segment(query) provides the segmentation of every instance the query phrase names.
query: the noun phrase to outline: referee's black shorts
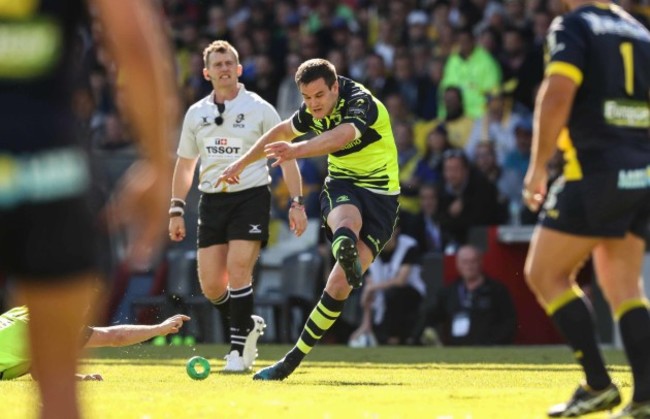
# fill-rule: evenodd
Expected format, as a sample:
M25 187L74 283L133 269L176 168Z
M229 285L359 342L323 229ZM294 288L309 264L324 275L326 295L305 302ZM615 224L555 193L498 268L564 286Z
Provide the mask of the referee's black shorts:
M241 191L228 193L205 193L201 195L199 206L198 241L198 247L203 248L220 244L225 244L232 240L238 240L261 241L263 247L267 243L269 235L270 209L271 194L269 187L266 185Z

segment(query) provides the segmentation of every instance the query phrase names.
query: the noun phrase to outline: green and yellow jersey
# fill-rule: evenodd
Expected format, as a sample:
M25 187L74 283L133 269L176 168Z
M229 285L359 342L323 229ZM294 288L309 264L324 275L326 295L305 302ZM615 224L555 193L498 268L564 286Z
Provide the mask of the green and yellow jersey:
M328 176L332 179L348 181L358 186L379 194L392 195L400 194L397 153L389 116L385 106L362 85L342 76L338 76L339 90L339 98L331 114L321 119L314 119L304 103L292 118L292 127L295 133L300 135L311 132L318 134L345 123L353 124L358 134L356 138L344 147L328 156Z

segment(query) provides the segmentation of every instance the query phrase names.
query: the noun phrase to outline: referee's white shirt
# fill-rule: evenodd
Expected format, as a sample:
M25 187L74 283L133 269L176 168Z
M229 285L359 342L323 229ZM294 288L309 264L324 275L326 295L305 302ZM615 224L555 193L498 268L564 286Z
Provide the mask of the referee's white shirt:
M231 185L222 182L218 189L214 187L217 179L227 166L246 152L266 132L281 121L275 108L255 93L246 90L243 84L239 83L238 95L231 101L225 101L225 110L221 115L223 122L219 127L214 120L220 114L211 94L191 106L185 116L177 152L178 157L193 159L200 156L199 190L206 193L225 192L235 192L271 183L266 157L258 160L246 167L240 175L240 183Z

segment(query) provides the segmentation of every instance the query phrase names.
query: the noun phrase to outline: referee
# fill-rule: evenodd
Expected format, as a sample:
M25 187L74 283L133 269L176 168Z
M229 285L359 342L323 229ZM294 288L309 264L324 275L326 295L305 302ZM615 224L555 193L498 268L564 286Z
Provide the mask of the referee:
M223 318L229 319L231 348L226 356L225 372L249 371L257 355L256 343L266 324L261 317L253 315L253 299L252 272L262 246L268 241L270 212L270 177L265 157L261 158L250 165L241 175L236 184L216 186L217 179L229 164L243 155L267 131L280 122L279 115L271 105L256 94L247 90L238 80L242 73L238 52L227 41L217 40L204 49L204 77L212 83L213 90L209 95L191 106L185 116L177 152L178 156L173 177L169 229L170 238L174 241L182 241L187 233L183 217L186 197L193 180L197 160L201 160L198 189L202 192L199 204L198 247L198 274L203 294L219 311ZM289 191L295 200L289 211L290 227L298 237L303 233L307 222L302 200L301 176L295 159L281 166Z

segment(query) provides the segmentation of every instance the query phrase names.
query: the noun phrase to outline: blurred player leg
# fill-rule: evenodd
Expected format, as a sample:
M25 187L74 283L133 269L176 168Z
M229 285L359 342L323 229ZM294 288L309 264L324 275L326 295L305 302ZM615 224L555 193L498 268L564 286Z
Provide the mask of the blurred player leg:
M92 299L95 276L86 274L77 276L64 283L22 282L19 287L19 295L26 303L30 312L30 335L33 371L40 385L42 405L41 418L79 418L80 413L76 398L76 380L77 360L81 351L80 338L82 329L87 323L87 305Z

